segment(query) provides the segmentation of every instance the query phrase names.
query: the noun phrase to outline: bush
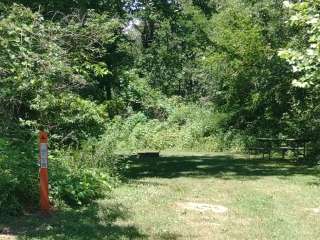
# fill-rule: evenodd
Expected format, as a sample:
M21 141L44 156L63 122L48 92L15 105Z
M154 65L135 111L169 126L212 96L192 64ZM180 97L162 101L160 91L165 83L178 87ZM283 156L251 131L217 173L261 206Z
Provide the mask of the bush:
M52 169L50 174L51 184L50 183L51 190L50 194L52 198L55 202L61 203L62 202L68 205L73 207L80 206L90 203L94 200L105 197L107 192L110 192L112 188L112 184L113 180L108 174L104 173L100 170L96 169L89 169L81 168L77 169L73 168L63 168L59 167L61 168Z
M7 170L1 169L0 170L0 211L5 214L16 214L22 210L22 207L18 199L15 195L17 187L19 183L18 179L14 176L10 170L6 169Z
M125 167L120 160L113 155L113 146L108 139L90 139L81 144L81 148L76 149L72 148L64 150L50 150L49 161L49 191L51 202L56 205L65 204L74 207L85 205L99 198L106 197L117 183L121 173L121 169ZM36 138L33 137L27 141L20 136L21 140L12 141L16 138L10 137L10 141L6 138L0 138L0 210L1 214L19 215L26 210L38 209L39 203L39 178L37 160L37 149Z
M3 214L17 214L21 213L23 209L31 209L37 205L39 193L38 192L39 187L38 180L38 173L37 160L34 156L34 149L28 147L22 140L15 143L4 138L0 138L0 152L2 152L0 156L0 212Z
M118 181L122 169L121 162L113 154L113 146L105 139L96 140L94 139L90 139L82 144L80 149L71 149L56 151L50 161L50 192L52 200L59 203L63 203L73 207L85 205L97 199L102 198L107 196Z
M103 137L112 139L115 144L118 151L158 150L193 151L221 151L225 150L240 151L244 150L246 145L244 134L236 130L228 129L228 122L230 118L230 114L220 113L216 111L210 106L201 106L197 104L184 104L177 98L172 98L162 103L162 107L168 115L166 119L149 119L145 114L141 112L133 114L125 119L118 117L111 121L107 125L107 130Z

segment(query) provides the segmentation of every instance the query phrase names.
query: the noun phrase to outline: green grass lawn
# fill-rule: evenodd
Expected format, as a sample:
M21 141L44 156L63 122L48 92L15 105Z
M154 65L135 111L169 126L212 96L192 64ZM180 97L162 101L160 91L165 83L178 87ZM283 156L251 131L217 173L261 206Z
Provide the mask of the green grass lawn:
M9 227L15 237L19 239L177 239L264 239L313 240L320 239L320 168L299 165L294 162L256 159L250 160L239 155L217 154L199 154L195 157L190 154L174 155L167 154L158 159L130 159L130 167L127 172L128 182L116 189L113 198L99 201L90 207L79 210L64 209L55 213L48 220L36 215L25 216L18 218L0 218L0 227ZM184 203L191 202L225 206L229 210L225 213L203 212L184 208Z

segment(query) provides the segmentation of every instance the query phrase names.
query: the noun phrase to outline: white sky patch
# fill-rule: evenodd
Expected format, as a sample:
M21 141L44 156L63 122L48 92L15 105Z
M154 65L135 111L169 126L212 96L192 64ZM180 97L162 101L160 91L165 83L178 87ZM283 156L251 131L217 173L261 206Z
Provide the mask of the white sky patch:
M142 21L138 19L132 19L134 20L130 20L127 25L123 30L125 34L129 34L130 32L135 31L137 26L140 27L142 25Z

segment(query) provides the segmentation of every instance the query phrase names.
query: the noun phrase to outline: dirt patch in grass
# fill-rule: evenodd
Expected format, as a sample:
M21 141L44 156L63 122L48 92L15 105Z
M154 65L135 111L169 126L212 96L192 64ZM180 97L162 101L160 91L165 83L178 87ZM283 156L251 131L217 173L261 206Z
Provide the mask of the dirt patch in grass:
M10 228L8 227L4 227L2 230L0 227L0 240L11 240L16 239L16 237L10 234L12 233Z
M314 208L310 209L313 214L315 214L320 215L320 207L318 208Z
M191 210L200 212L204 213L205 212L212 212L218 214L224 214L228 212L228 208L225 207L221 205L215 205L203 203L187 202L178 202L177 205L179 207L186 210Z
M11 235L4 234L0 234L0 240L14 240L17 238L15 236Z

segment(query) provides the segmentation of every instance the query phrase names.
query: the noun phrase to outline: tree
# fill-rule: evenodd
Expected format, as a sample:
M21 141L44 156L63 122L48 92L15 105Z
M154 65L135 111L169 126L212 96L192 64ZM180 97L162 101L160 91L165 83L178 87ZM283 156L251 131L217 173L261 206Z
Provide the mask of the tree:
M287 49L284 49L279 52L280 56L287 60L292 67L292 71L296 73L297 79L293 80L292 84L297 87L306 88L319 86L320 78L320 22L319 11L320 5L319 1L311 0L301 2L291 3L285 0L285 5L289 8L291 15L289 22L292 25L296 27L300 30L299 34L295 37Z
M221 3L217 13L210 18L210 23L204 28L211 42L202 60L203 71L207 73L203 79L206 84L207 94L221 111L233 113L230 124L234 127L251 131L256 133L257 129L274 134L281 130L283 126L279 124L283 116L290 107L288 103L289 96L288 92L290 73L286 62L280 59L277 55L278 46L284 46L289 33L283 23L284 8L276 1L226 1Z
M293 76L292 85L294 89L292 96L292 110L288 112L287 119L290 129L300 135L308 138L312 138L314 142L318 141L320 133L320 125L318 120L320 113L320 99L319 95L320 79L320 72L319 68L320 64L320 20L319 16L320 2L315 0L305 0L307 1L292 3L285 1L284 3L288 10L290 15L288 22L288 26L295 28L295 34L292 38L287 47L279 51L279 55L286 60L291 65Z
M100 46L109 43L114 37L113 30L115 23L93 14L88 17L87 27L79 29L77 23L72 23L65 27L45 21L41 14L32 12L31 10L20 5L13 5L9 7L3 7L1 12L0 27L0 73L1 77L0 88L1 118L7 117L10 122L34 128L41 125L51 128L52 140L69 142L78 141L85 137L102 133L106 116L106 105L97 103L96 99L86 93L88 88L95 84L95 78L107 75L109 71L105 63L99 61L99 56L105 52ZM106 24L96 32L96 28L102 19ZM95 33L94 37L88 34Z

